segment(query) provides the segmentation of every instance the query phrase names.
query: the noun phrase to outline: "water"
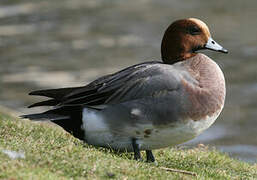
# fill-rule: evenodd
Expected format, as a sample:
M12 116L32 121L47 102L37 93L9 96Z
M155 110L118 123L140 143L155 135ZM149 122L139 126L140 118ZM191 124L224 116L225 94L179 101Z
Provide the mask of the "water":
M161 0L157 1L151 0L126 1L106 0L47 0L43 1L35 0L15 0L11 1L1 0L0 6L0 104L13 108L23 113L35 111L26 109L26 106L40 99L27 96L28 91L45 88L52 88L83 85L104 74L111 73L127 66L145 61L156 60L160 59L160 43L165 28L173 21L180 18L195 17L202 19L209 25L214 39L220 44L229 50L229 55L205 51L204 53L216 60L225 74L227 86L227 96L224 110L214 125L202 135L190 143L201 143L213 145L222 151L228 152L231 156L252 162L257 162L257 55L257 39L256 35L257 25L257 0L244 1L238 0L222 1L224 0L211 1L197 0L193 1L179 0Z

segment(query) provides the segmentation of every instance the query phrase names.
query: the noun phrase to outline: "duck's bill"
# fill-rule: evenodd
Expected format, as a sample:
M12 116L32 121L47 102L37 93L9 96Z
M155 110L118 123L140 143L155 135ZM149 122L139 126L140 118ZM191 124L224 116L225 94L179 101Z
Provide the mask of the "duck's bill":
M228 50L227 50L220 45L216 42L210 37L208 40L209 41L205 44L204 48L209 49L215 51L221 52L224 53L228 53Z

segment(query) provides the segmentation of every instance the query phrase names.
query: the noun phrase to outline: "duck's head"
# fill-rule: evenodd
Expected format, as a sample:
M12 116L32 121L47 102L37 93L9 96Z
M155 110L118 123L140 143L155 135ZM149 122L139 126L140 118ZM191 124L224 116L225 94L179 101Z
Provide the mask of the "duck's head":
M185 60L196 55L196 51L204 49L208 49L224 53L229 52L221 46L212 39L209 29L205 23L198 19L194 18L190 18L188 19L184 19L173 22L167 29L164 34L161 47L161 53L163 62L168 64L172 64L179 61Z

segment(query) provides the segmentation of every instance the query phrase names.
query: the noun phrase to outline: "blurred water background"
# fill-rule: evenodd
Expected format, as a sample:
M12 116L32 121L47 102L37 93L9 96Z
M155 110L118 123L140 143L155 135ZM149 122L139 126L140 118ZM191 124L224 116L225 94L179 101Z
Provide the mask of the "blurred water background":
M185 145L189 146L200 143L212 145L221 151L228 152L231 156L252 162L257 162L257 19L257 0L243 0L219 0L213 1L197 0L193 1L179 0L139 0L135 1L119 0L14 0L0 0L0 105L8 106L22 113L34 112L39 110L28 110L26 106L41 99L26 95L30 91L45 88L53 88L84 85L94 79L105 74L114 72L127 66L142 62L160 59L160 45L163 32L172 21L182 18L193 17L200 18L208 24L215 40L230 51L228 55L208 51L204 52L220 65L226 77L227 89L226 105L222 113L214 125L203 134Z

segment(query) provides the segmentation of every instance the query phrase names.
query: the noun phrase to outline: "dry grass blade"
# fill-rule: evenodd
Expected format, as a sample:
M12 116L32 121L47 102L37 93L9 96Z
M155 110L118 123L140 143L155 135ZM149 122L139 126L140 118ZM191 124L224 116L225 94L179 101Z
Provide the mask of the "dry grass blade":
M198 175L194 172L187 171L183 170L175 169L163 167L160 167L160 169L161 169L172 172L181 173L194 176L196 176Z

